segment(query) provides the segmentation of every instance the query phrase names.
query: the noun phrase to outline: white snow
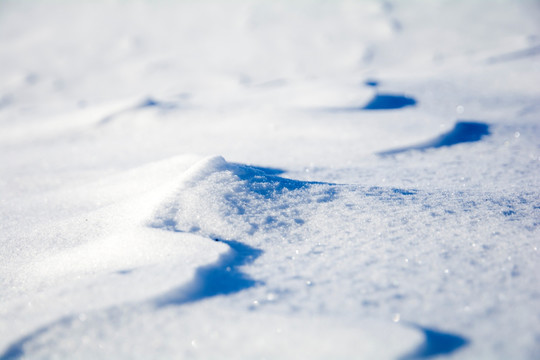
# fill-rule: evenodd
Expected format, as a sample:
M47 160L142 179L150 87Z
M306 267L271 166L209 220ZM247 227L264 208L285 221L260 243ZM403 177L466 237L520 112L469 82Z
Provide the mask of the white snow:
M291 1L96 1L0 1L0 359L101 358L266 359L413 359L443 357L466 359L535 359L540 351L540 105L540 5L535 1Z

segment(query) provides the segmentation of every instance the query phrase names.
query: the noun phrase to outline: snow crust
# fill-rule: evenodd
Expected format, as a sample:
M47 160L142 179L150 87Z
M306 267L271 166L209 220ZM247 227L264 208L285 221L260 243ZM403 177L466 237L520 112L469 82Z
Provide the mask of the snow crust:
M540 129L539 4L534 1L279 1L5 1L0 1L0 345L0 359L93 359L97 358L260 359L420 359L444 357L460 359L535 359L540 351L540 258Z

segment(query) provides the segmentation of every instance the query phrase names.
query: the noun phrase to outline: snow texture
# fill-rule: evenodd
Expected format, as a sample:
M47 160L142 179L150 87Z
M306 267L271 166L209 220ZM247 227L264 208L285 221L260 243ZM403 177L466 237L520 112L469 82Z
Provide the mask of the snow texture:
M540 61L540 6L537 1L306 1L114 1L0 0L0 353L0 359L358 359L536 359L540 350Z

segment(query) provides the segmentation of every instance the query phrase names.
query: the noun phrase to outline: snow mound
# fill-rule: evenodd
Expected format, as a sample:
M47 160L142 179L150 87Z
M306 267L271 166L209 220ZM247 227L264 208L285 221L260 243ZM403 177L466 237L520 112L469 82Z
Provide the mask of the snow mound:
M187 171L179 190L158 209L150 226L174 231L196 233L216 239L238 240L259 233L271 234L284 233L302 225L306 220L312 204L330 200L335 193L335 185L324 183L298 181L270 175L259 169L243 165L228 163L221 156L203 159Z

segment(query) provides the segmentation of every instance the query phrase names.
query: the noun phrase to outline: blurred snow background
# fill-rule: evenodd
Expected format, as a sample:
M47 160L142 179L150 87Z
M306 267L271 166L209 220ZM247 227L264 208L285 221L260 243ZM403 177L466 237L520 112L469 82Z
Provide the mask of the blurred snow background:
M534 359L540 351L540 190L540 4L536 1L217 1L28 1L0 0L0 335L1 359L36 358L319 358L411 359L436 357Z

